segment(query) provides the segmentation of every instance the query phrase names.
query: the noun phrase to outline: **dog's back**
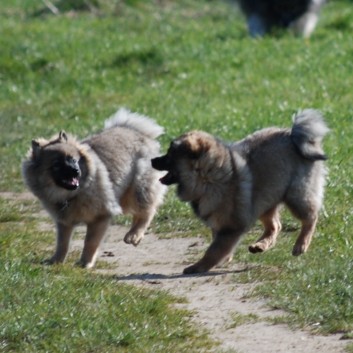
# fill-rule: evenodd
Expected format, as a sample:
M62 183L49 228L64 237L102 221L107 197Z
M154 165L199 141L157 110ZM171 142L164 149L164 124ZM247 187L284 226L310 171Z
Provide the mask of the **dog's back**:
M109 169L113 180L122 179L126 181L127 173L133 174L137 172L134 169L135 162L144 158L148 159L148 169L153 170L150 166L149 160L159 154L159 144L155 139L163 133L164 129L153 120L145 116L131 112L125 108L121 108L113 115L105 121L105 127L103 131L84 140L83 143L88 144L91 148L106 165L109 165Z
M118 109L118 111L105 121L105 129L109 129L117 127L123 127L127 128L132 129L140 133L153 139L157 138L164 133L164 129L160 126L153 120L150 118L137 113L131 112L125 108Z
M266 157L274 156L275 157L283 153L287 154L294 148L295 152L301 157L307 160L313 161L322 160L326 160L327 158L323 151L322 144L322 140L329 131L321 113L313 109L307 109L298 113L293 116L293 125L291 129L272 127L263 129L252 134L240 141L234 144L234 148L240 152L249 162L258 157L263 158L266 153L270 154Z
M286 193L297 179L299 182L298 188L305 187L317 189L318 194L323 194L323 190L325 171L324 165L321 161L326 159L321 144L323 138L329 130L324 121L321 114L317 111L310 109L301 112L294 116L294 123L292 129L269 128L261 130L251 135L234 145L235 151L241 155L246 161L252 177L254 204L256 207L255 214L258 215L271 204L283 201ZM308 185L303 184L305 181Z
M153 120L147 117L130 111L124 108L122 108L105 121L103 131L84 140L83 142L91 146L100 157L121 161L123 162L125 155L130 157L135 154L142 158L146 154L153 154L158 153L159 147L159 143L155 139L164 133L164 129Z
M94 135L82 142L88 144L101 161L106 167L109 173L109 177L112 182L118 200L138 179L138 185L147 190L152 189L159 179L159 173L151 167L150 160L160 154L160 144L155 138L162 134L164 129L153 120L149 118L123 108L118 110L115 114L105 121L105 129L98 134ZM162 197L164 189L163 187L160 192L154 189L153 194L161 194L160 198Z

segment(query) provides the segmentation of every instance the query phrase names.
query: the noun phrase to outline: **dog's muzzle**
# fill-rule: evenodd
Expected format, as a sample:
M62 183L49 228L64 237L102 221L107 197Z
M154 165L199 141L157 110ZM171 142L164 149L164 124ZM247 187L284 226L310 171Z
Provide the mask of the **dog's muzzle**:
M177 177L175 173L172 168L172 164L168 155L164 155L166 156L157 157L151 160L152 167L157 170L161 171L165 171L169 172L166 175L159 179L161 183L165 185L169 185L177 183L178 181Z
M68 190L75 190L79 187L80 183L81 172L78 161L75 158L67 157L64 159L56 162L52 167L52 175L57 185L64 188Z

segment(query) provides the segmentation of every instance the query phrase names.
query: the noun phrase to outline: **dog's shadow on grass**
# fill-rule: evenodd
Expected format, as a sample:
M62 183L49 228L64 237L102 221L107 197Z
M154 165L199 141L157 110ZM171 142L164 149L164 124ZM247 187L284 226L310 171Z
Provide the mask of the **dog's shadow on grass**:
M230 274L238 274L250 271L255 267L253 266L248 266L242 269L232 270L226 270L212 271L204 273L192 274L185 274L181 273L171 274L147 273L141 273L125 275L121 276L122 275L116 275L112 277L118 281L144 281L152 284L156 284L160 283L164 280L180 279L195 278L205 278L209 277L209 278L227 275Z

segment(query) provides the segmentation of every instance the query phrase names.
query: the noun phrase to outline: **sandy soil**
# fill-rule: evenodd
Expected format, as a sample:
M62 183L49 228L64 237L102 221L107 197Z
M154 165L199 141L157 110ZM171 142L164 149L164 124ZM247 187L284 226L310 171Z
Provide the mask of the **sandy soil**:
M268 319L283 315L283 312L271 310L264 300L252 299L249 295L254 285L244 284L237 279L242 272L252 270L239 264L235 261L223 268L218 268L204 275L182 275L183 268L198 259L203 252L207 245L203 239L195 238L182 238L160 239L154 234L147 234L138 247L125 244L122 239L127 229L119 226L110 226L106 239L102 246L98 260L110 262L109 270L98 270L115 276L118 281L154 289L165 290L176 296L186 298L186 304L178 304L194 313L191 318L197 326L207 330L212 338L220 343L217 352L256 353L344 353L347 341L340 340L341 335L320 336L311 334L305 331L291 329L285 325L274 324ZM84 227L79 227L72 243L72 250L82 250ZM43 219L41 228L53 230L53 250L55 241L54 226L43 210L38 216ZM0 193L0 197L27 200L33 197L29 194ZM244 320L243 324L235 325L234 317L239 314L252 320Z

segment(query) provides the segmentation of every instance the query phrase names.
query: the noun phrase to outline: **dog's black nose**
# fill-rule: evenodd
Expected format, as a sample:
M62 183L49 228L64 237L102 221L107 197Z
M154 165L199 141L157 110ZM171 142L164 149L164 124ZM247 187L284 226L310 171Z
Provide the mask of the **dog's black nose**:
M151 163L152 167L156 169L156 165L158 164L158 157L156 158L151 159Z
M75 177L80 175L80 170L78 161L74 158L70 156L67 156L65 159L65 165L70 168Z
M162 157L157 157L151 160L152 167L157 170L163 171L164 170L169 170L169 165L167 156L160 156Z

